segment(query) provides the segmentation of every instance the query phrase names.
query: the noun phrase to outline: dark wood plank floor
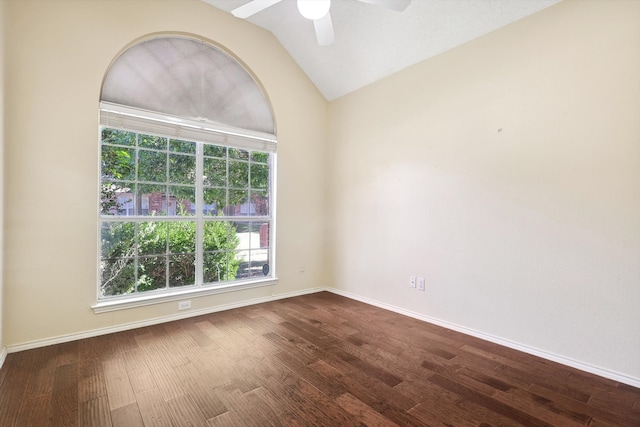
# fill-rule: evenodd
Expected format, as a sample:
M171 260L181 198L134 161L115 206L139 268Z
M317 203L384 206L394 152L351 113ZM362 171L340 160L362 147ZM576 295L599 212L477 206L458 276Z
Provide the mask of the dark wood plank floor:
M640 426L640 390L426 323L328 293L319 293L43 348L8 355L0 374L0 426L126 426L425 426Z

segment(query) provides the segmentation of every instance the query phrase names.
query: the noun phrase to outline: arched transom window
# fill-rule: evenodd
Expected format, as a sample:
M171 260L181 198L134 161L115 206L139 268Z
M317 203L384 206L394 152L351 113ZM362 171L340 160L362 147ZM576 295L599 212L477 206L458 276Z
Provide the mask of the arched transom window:
M239 61L220 48L194 37L166 35L148 38L124 50L112 63L103 82L100 104L100 255L97 311L180 298L187 294L214 293L223 290L265 285L274 283L273 252L273 182L276 147L275 125L270 103L256 80Z

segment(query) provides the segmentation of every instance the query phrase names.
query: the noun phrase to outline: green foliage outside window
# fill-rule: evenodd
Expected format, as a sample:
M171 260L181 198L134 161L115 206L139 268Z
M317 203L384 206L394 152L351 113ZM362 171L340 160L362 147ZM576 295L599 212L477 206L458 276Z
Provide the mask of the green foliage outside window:
M106 296L121 295L160 289L191 285L195 284L195 255L196 227L193 221L146 221L137 223L131 222L122 222L104 223L102 231L101 295ZM235 227L230 223L222 221L210 221L204 228L204 282L230 281L235 279L240 262L235 256L235 250L239 242Z
M112 296L192 285L196 284L196 223L192 219L195 212L187 210L184 206L194 206L195 198L196 143L113 129L102 129L102 140L100 211L104 218L101 235L101 296ZM269 154L204 144L202 202L207 209L203 228L202 265L203 283L235 281L241 263L236 254L240 239L235 225L229 221L215 220L217 215L238 215L230 212L238 206L249 206L249 194L258 215L268 215ZM141 199L155 194L162 195L166 203L174 203L175 213L170 214L166 211L144 211ZM135 207L138 219L128 221L122 219L122 215L128 216L121 205L127 196ZM159 221L155 216L166 218L170 215L172 219Z

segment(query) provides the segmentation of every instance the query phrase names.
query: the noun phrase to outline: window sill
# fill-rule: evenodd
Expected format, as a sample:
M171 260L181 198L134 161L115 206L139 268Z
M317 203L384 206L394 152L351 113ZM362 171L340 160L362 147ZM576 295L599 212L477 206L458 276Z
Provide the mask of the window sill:
M255 288L269 286L277 284L278 278L271 278L258 281L245 282L229 284L217 287L200 287L196 289L180 290L165 293L113 299L99 301L91 307L95 314L127 309L182 300L186 298L198 297Z

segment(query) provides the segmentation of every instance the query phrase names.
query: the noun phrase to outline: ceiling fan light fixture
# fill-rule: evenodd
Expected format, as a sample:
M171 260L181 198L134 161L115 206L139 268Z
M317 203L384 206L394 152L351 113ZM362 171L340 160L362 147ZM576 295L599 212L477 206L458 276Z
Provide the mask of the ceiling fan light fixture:
M316 20L320 19L324 17L328 14L331 4L331 0L297 0L297 6L299 11L302 16L308 19L312 20Z

